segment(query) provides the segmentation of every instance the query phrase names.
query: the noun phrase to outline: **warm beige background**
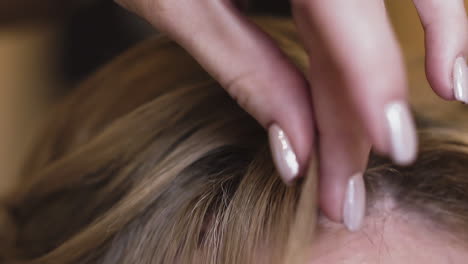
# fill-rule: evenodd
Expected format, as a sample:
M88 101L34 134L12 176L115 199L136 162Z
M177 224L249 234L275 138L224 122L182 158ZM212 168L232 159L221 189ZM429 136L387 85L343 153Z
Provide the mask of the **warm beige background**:
M51 25L38 25L32 26L23 25L0 28L0 198L13 185L25 153L32 136L36 130L37 121L43 115L49 90L54 83L54 76L51 71L50 59L53 53L54 41L56 34Z
M31 137L36 131L36 121L44 115L48 99L48 91L57 83L51 70L50 58L52 57L54 48L54 40L57 36L52 24L37 24L33 26L24 25L18 26L0 26L0 180L0 199L15 182L14 180L21 165L21 161ZM433 106L434 102L441 103L439 99L432 93L425 79L423 65L424 61L423 32L414 7L410 0L387 0L387 6L398 36L401 42L407 63L412 99L421 108L427 106L428 112L435 116L440 115L441 111ZM451 104L445 111L455 111L460 108L459 104Z

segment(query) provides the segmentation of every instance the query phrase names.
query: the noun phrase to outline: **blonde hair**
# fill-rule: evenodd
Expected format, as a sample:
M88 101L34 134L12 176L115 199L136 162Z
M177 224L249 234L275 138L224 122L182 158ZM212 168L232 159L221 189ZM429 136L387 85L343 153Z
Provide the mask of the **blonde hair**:
M139 45L103 69L82 85L53 110L45 130L25 167L23 182L7 205L9 216L18 230L1 256L9 263L55 263L60 264L89 263L304 263L310 257L308 249L313 241L317 214L315 161L311 162L308 175L292 187L285 187L276 173L270 157L265 132L256 122L236 105L216 82L211 79L181 48L164 38L158 38ZM467 140L459 133L431 132L422 136L421 159L411 168L399 168L380 158L373 157L366 179L370 199L369 206L383 193L397 194L402 210L438 212L454 221L437 221L442 226L457 223L453 228L468 227L468 183L463 175L468 169ZM277 38L300 66L305 56L297 46L290 22L267 20L263 24ZM421 177L430 166L433 172L430 183ZM453 158L447 166L438 161L445 157Z

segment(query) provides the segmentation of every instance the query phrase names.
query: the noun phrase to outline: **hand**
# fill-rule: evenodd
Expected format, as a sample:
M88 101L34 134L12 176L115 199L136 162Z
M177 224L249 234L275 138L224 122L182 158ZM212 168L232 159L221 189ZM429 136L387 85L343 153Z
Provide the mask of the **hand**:
M402 55L388 19L383 0L292 0L293 16L310 59L310 67L307 80L293 65L268 36L243 16L233 1L225 0L198 1L180 0L118 0L120 4L142 16L155 26L170 36L192 54L207 71L212 74L241 106L269 131L274 160L283 179L289 183L303 172L311 155L320 154L320 194L321 208L332 220L343 221L351 229L359 228L364 212L364 193L361 175L365 168L371 144L378 151L391 157L396 162L403 165L411 163L415 159L417 148L417 139L411 115L407 105L407 83ZM437 94L446 99L457 99L468 103L468 85L467 68L464 58L468 53L467 37L468 31L466 15L463 0L414 0L426 32L427 62L428 79ZM347 192L350 187L356 192Z

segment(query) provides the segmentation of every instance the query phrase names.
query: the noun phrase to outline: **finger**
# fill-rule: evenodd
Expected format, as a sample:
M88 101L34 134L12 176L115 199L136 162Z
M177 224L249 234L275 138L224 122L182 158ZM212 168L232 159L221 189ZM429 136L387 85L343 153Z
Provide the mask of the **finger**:
M465 62L468 55L468 25L465 8L463 0L439 1L441 0L414 0L425 31L426 53L426 70L428 79L435 92L442 97L449 100L455 99L468 104L468 70Z
M265 127L269 129L270 140L274 158L279 171L287 183L299 175L306 164L312 147L314 129L310 93L305 79L298 69L291 63L267 35L262 32L239 13L229 1L196 1L168 0L166 1L155 1L145 14L146 19L168 34L188 51L229 93L239 104Z
M341 83L328 74L313 78L311 82L313 89L314 100L319 130L318 138L319 142L320 173L320 188L321 208L328 216L337 221L343 220L349 230L358 230L362 224L365 212L365 194L363 176L366 167L371 146L355 108L350 99L341 95L340 89L334 89L329 87L340 87Z
M407 97L407 86L404 66L400 50L388 20L383 2L372 0L352 0L346 1L334 0L322 1L296 0L293 4L294 16L303 40L311 58L310 79L314 108L319 134L320 153L325 161L321 165L320 195L322 208L329 217L335 220L342 220L346 190L351 176L363 171L366 163L366 142L371 142L378 151L389 154L397 163L406 164L412 161L415 157L417 143L413 121L406 105ZM326 160L334 160L336 155L341 158L335 162L327 162ZM354 125L347 129L349 121ZM349 131L356 127L358 132ZM339 140L332 140L330 135ZM355 145L356 153L352 152Z

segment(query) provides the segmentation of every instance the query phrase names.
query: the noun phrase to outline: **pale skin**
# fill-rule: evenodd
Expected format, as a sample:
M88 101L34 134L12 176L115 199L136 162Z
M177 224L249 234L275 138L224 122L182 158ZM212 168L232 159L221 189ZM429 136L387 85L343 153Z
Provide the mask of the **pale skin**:
M305 76L292 64L268 36L246 18L236 7L234 0L116 0L119 4L133 11L167 34L187 50L231 95L248 112L263 126L268 129L275 125L283 130L289 140L296 157L299 169L298 174L303 174L311 157L318 155L320 159L320 203L322 211L333 221L343 221L343 203L349 178L353 175L364 170L371 146L381 153L392 156L392 142L386 117L386 106L395 102L405 104L407 100L407 82L401 51L387 16L383 0L291 0L294 20L310 59L310 68ZM426 35L426 61L427 77L435 93L447 100L455 100L453 79L454 63L457 58L468 56L468 26L463 0L413 0L418 10ZM409 163L416 153L409 153L405 162ZM414 133L413 129L407 129L407 134Z
M323 218L319 225L315 242L311 247L311 256L307 264L370 264L377 263L381 264L412 263L437 264L443 263L464 264L468 257L468 253L466 244L449 233L440 231L431 223L425 222L423 217L394 211L387 214L378 213L367 217L361 230L354 232L350 232L342 226Z

